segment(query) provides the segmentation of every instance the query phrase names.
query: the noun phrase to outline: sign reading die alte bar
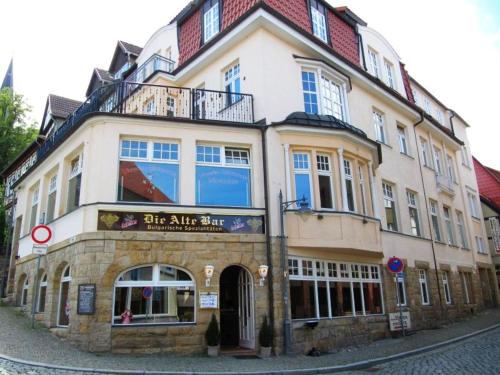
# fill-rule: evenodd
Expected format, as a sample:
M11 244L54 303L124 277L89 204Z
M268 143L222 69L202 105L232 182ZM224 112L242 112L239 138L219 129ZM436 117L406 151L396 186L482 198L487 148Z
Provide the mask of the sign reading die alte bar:
M220 233L264 234L264 216L230 215L216 215L204 214L152 212L136 212L108 211L98 210L98 230L131 231L176 232Z

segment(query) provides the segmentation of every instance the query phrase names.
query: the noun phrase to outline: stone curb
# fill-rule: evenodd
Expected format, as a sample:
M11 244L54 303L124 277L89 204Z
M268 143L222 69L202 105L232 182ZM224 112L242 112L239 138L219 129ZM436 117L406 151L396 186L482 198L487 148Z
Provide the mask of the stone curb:
M279 370L252 372L188 372L176 371L172 372L156 371L124 370L101 369L83 368L49 364L18 359L0 354L0 359L24 365L49 369L71 371L89 373L115 374L156 375L254 375L304 375L325 374L329 373L362 369L371 367L379 364L396 360L431 351L481 334L500 328L500 323L488 327L462 336L412 350L383 357L341 365L326 367L303 369Z

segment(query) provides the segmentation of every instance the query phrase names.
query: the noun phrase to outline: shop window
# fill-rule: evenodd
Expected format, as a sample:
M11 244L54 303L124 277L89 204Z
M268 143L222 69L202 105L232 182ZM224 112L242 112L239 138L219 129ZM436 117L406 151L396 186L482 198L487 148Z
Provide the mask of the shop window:
M128 324L174 324L182 322L189 323L195 323L195 285L191 276L186 272L173 266L156 264L149 266L135 268L122 273L115 282L114 295L113 324L117 325Z
M47 204L45 222L48 223L54 220L55 214L55 208L57 193L57 173L50 178L48 188Z
M196 204L201 205L228 206L251 207L251 169L250 152L248 149L231 147L216 145L197 145L196 150Z
M45 272L40 278L39 284L39 288L37 306L37 313L41 313L45 311L45 305L47 289L47 275Z
M332 177L330 157L326 155L316 155L317 161L318 181L320 196L320 202L321 208L332 209L334 208L333 203L333 196Z
M381 281L379 277L379 267L375 265L364 265L345 263L340 263L294 258L289 258L290 280L290 296L292 315L292 319L312 319L383 314Z
M308 153L298 152L294 152L293 155L294 179L295 187L295 199L305 199L309 207L312 207L312 190L311 171L310 158Z
M57 325L61 327L65 327L69 326L70 310L69 292L71 280L70 266L66 266L62 273L59 291L58 314Z
M386 221L387 229L393 231L398 231L396 208L395 198L393 190L393 185L383 182L384 208L385 206Z
M81 153L70 161L70 169L68 185L67 213L74 210L79 207L80 203L80 191L81 187L82 171L83 156Z
M178 203L179 167L179 145L175 143L133 140L126 139L121 141L120 159L119 166L118 201L141 202L168 203Z
M219 32L220 28L220 7L219 0L206 0L203 6L203 34L205 43L215 36Z

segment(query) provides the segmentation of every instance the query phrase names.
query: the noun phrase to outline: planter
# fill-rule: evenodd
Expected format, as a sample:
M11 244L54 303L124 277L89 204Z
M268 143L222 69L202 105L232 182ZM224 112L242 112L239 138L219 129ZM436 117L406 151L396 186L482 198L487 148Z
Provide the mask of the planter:
M208 350L207 351L208 356L211 357L217 357L219 354L219 345L215 346L207 346Z
M261 346L260 351L260 357L263 358L269 358L271 354L272 347L265 347Z

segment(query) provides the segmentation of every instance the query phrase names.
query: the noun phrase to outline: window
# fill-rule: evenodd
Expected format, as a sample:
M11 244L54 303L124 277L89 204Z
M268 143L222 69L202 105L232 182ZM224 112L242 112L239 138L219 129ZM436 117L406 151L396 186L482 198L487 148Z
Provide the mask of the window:
M69 290L71 279L70 269L69 265L63 270L60 284L59 295L57 326L65 327L69 326L70 309L69 294Z
M175 143L152 141L125 139L121 141L119 169L118 200L132 202L171 203L178 203L179 165L179 145Z
M442 275L442 279L444 294L445 300L448 305L452 303L450 288L449 283L448 272L444 271L443 271Z
M29 288L29 281L27 275L22 285L22 289L20 303L21 306L26 306L27 304Z
M393 89L396 89L395 81L394 76L394 69L393 64L391 64L388 60L384 59L384 65L386 73L387 83L387 85Z
M455 243L453 228L452 218L450 208L446 206L443 206L444 219L447 233L447 238L449 246L450 245L454 245Z
M457 224L458 232L460 237L462 249L463 248L465 249L468 248L468 244L467 237L465 229L464 220L462 212L458 211L456 211L457 219Z
M421 236L420 226L419 219L417 201L416 194L410 191L406 191L407 196L407 200L408 204L410 221L411 229L411 234L415 236Z
M154 97L153 97L146 101L146 102L144 105L144 113L148 115L156 115L156 105Z
M57 192L57 174L51 177L49 181L48 190L47 206L46 211L46 215L45 222L47 223L51 222L54 218L55 212L55 207Z
M204 42L208 41L219 32L220 26L220 19L219 0L207 0L203 7L203 28Z
M300 199L305 198L307 202L309 207L312 207L312 192L311 175L311 171L309 159L309 154L301 152L294 152L293 155L294 179L295 187L295 199Z
M435 113L437 121L442 125L444 125L444 117L443 112L438 109L436 109Z
M446 164L447 170L447 176L450 182L454 182L456 181L455 176L453 162L453 160L451 156L447 154L446 156L447 166Z
M387 143L386 139L384 121L383 115L379 112L374 110L373 113L373 119L374 123L376 140L382 143Z
M433 151L434 149L434 160L436 173L439 175L443 175L442 158L442 153L440 149L434 146Z
M380 79L380 75L378 65L378 53L372 49L370 48L369 47L368 52L370 70L371 74Z
M37 213L39 201L39 186L38 186L32 190L31 197L31 202L30 219L30 223L29 230L30 232L32 228L37 225Z
M305 112L311 114L315 114L330 115L347 122L346 97L345 84L340 78L335 80L334 75L318 69L317 73L312 71L306 70L302 70L302 79L303 93ZM320 92L317 85L320 85ZM315 79L318 75L319 80Z
M424 138L420 137L421 150L422 154L422 161L424 166L431 167L430 162L429 155L428 142Z
M408 155L409 154L408 149L407 141L406 137L406 133L405 128L401 126L397 126L398 135L399 143L400 153Z
M363 169L361 165L359 165L358 168L358 174L360 190L361 195L362 213L363 215L367 215L366 203L365 186L365 182L363 173Z
M421 294L421 297L422 305L429 305L430 303L428 290L427 279L426 271L421 269L419 271L418 269L419 275L419 282Z
M392 231L396 231L398 230L396 210L395 200L393 192L393 186L387 183L383 182L382 186L383 186L384 203L386 218L387 229Z
M464 146L462 146L461 150L462 164L466 166L466 167L470 167L469 157L468 154L467 148L464 144Z
M397 277L396 280L397 286L396 305L399 306L407 306L406 290L405 286L404 279L403 277Z
M356 211L355 200L355 195L353 181L353 173L351 161L344 159L344 170L346 190L347 200L348 206L348 210L352 212Z
M375 265L354 264L294 258L289 258L290 290L290 299L292 319L311 319L330 318L347 316L383 314L382 299L382 290L380 277L379 266Z
M173 324L181 322L191 323L195 322L195 285L191 276L186 272L173 266L156 264L129 270L121 274L116 281L114 287L114 303L113 324L117 325L124 324ZM151 294L150 298L143 298L147 294Z
M430 204L431 218L433 228L436 242L437 241L442 241L440 230L437 202L430 200Z
M227 101L226 106L229 106L238 101L241 100L241 95L238 95L241 93L240 74L240 67L239 63L232 66L224 72L224 87L227 94Z
M499 222L497 217L490 217L488 220L491 232L491 236L493 247L492 251L500 251L500 227Z
M467 194L469 202L469 207L471 212L471 216L475 218L479 219L479 213L476 196L473 194L469 192Z
M427 114L432 115L431 106L431 104L428 98L426 97L424 97L423 102L424 110Z
M311 6L311 14L313 30L313 34L324 42L328 43L327 31L326 18L326 11L325 7L315 0L310 0Z
M47 275L45 272L40 279L39 285L39 289L37 305L37 313L41 313L45 311L45 305L47 289Z
M203 145L199 144L196 148L196 204L203 205L238 206L251 207L251 171L250 150L242 148L236 148L218 145Z
M333 203L333 198L332 175L331 168L330 157L326 155L316 155L317 163L318 177L318 181L320 196L320 204L321 208L332 209L334 208Z
M483 238L480 236L475 236L476 242L477 252L481 254L487 254L487 253L484 242Z
M81 180L82 170L83 156L81 153L70 161L70 169L68 187L67 212L71 212L80 206L80 196Z
M469 272L460 272L460 275L462 287L463 300L464 304L469 304L474 303L473 293L471 288L472 286L472 280L471 273Z

